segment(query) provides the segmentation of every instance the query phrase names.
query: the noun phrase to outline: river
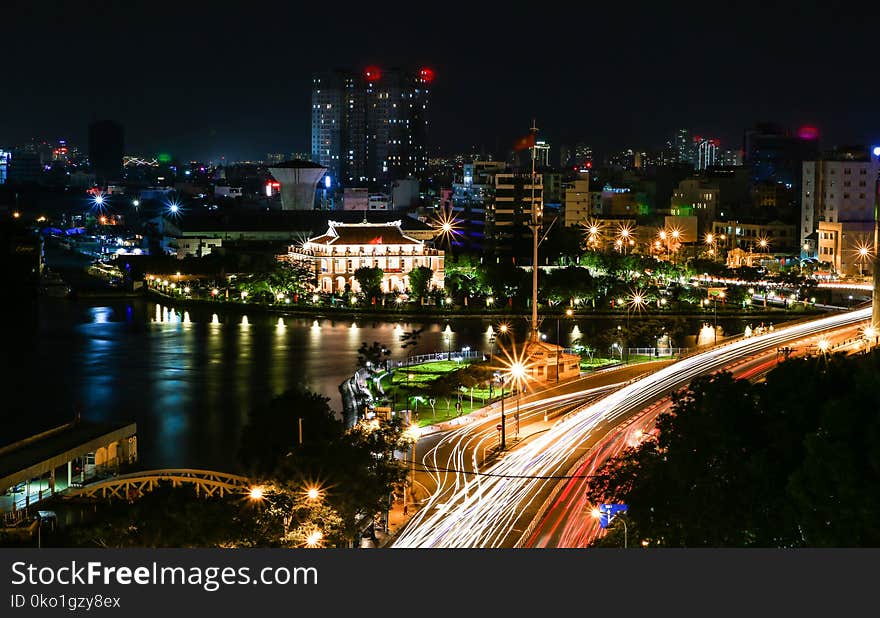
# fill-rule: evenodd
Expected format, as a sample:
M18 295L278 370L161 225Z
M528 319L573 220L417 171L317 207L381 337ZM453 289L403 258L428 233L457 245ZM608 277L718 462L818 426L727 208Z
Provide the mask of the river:
M6 367L7 397L2 414L0 444L69 420L78 406L84 419L98 421L133 421L137 422L140 464L146 468L185 467L238 471L236 452L240 433L251 409L299 382L329 397L335 410L342 406L337 386L354 371L360 343L378 341L390 348L394 359L404 358L399 339L403 331L425 326L418 353L461 349L464 345L486 353L490 345L487 327L493 322L477 318L456 319L412 324L368 319L312 319L257 312L228 312L216 314L211 307L180 307L143 300L81 301L41 298L7 322ZM587 318L562 321L561 338L566 346L580 334L622 322L621 318ZM687 322L695 334L703 320L694 319ZM742 329L741 321L732 319L725 328ZM548 337L555 339L555 320L551 319ZM514 326L522 333L526 326L523 320ZM449 326L448 345L443 331Z

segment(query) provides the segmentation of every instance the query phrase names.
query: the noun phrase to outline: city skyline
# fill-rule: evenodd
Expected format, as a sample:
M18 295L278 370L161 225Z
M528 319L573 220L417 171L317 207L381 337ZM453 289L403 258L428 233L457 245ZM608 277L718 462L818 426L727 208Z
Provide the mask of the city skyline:
M504 152L536 117L541 137L554 145L586 142L604 156L619 148L659 148L681 126L719 138L723 149L741 148L743 131L760 121L774 121L793 130L804 124L819 127L822 145L880 142L880 132L871 126L871 107L879 88L865 76L858 59L871 57L870 19L824 14L814 6L801 4L796 14L776 6L759 11L738 5L721 24L705 17L698 5L669 14L661 7L643 8L633 17L615 9L574 10L549 7L538 17L507 10L503 16L478 8L444 10L387 5L366 15L346 12L347 19L329 21L321 9L270 7L259 13L237 8L206 14L183 6L168 14L149 5L113 7L93 16L64 4L35 8L16 1L6 13L23 26L12 33L10 47L31 50L9 66L8 81L16 86L0 118L0 139L6 147L36 137L84 143L89 123L109 118L125 126L127 151L135 155L167 151L183 159L260 159L270 152L309 152L312 74L344 66L417 69L424 66L434 69L429 155L471 151ZM199 32L223 37L222 45L209 53L188 34ZM75 54L60 57L51 41L71 40ZM765 25L776 24L768 36L742 38ZM711 41L707 51L695 52L694 37ZM822 24L822 46L815 45L815 24ZM830 87L806 87L825 75ZM527 45L533 37L553 44ZM71 70L71 63L88 67L85 71ZM424 36L429 31L450 36Z

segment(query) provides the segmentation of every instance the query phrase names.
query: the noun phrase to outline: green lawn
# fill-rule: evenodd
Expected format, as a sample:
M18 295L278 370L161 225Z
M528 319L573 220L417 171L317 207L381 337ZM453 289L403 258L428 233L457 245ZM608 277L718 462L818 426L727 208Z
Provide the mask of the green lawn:
M398 368L392 376L385 376L382 381L382 385L391 406L395 410L411 409L417 417L418 425L424 426L445 421L468 414L486 405L490 401L488 388L476 387L461 392L461 410L457 412L455 405L458 400L457 395L434 397L434 407L430 405L431 394L430 383L441 376L467 365L467 361L458 362L452 361L436 361L413 366ZM493 397L497 396L497 391L493 391Z

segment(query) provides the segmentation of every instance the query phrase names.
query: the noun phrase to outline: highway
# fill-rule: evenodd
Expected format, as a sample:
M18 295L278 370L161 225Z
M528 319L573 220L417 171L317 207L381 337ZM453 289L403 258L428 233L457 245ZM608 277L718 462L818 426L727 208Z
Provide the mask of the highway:
M654 424L659 415L670 410L672 406L671 397L667 396L641 412L630 421L615 428L606 436L570 472L571 478L561 482L554 490L555 495L548 501L546 510L537 520L533 531L522 543L522 547L541 548L572 548L589 546L602 532L597 520L591 516L593 506L587 499L586 493L590 481L589 477L595 474L607 460L618 455L628 447L635 446L643 439L655 432ZM792 350L791 357L817 352L820 340L824 340L829 345L829 352L864 349L864 344L859 338L858 326L847 326L826 333L785 342ZM774 349L761 352L724 368L733 373L737 378L754 380L762 377L784 359L784 355ZM846 343L854 339L858 341L855 345Z
M762 335L734 341L691 356L623 386L599 399L576 404L575 409L545 431L512 450L487 467L480 468L477 459L479 441L461 452L471 454L470 469L461 468L463 457L440 466L440 461L429 461L427 467L447 469L436 473L443 489L432 494L397 537L392 547L512 547L520 545L532 534L537 515L560 481L567 479L569 470L616 427L632 419L652 404L687 384L698 375L715 371L790 342L866 321L871 317L869 308L778 328ZM543 404L536 401L535 411Z
M471 415L471 422L453 430L423 436L418 442L414 477L415 495L424 497L456 490L462 475L448 472L452 470L464 473L470 473L490 465L496 456L496 450L500 443L500 405L497 401L479 414ZM507 395L504 402L508 448L515 448L549 429L554 422L577 409L583 404L595 400L630 381L669 364L668 360L634 365L627 365L599 371L573 381L565 382L534 394ZM519 408L519 420L515 419Z

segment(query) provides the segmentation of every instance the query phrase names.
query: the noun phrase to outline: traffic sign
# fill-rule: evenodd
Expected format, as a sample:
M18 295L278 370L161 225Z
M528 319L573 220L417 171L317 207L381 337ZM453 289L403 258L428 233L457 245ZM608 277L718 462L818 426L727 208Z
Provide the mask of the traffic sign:
M617 514L626 512L629 506L625 504L600 504L598 507L600 514L599 520L601 529L607 528Z
M500 424L499 423L496 427L497 430L500 431L502 430L503 426Z

